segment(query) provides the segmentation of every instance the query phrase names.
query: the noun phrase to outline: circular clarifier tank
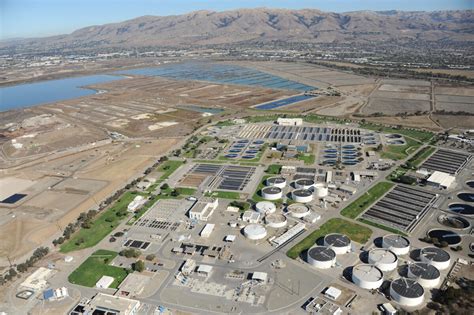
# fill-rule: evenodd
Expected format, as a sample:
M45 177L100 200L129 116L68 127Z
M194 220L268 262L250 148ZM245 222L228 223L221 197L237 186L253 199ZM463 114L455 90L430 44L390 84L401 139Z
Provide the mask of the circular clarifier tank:
M230 149L229 152L232 153L239 153L243 150L239 149Z
M458 203L453 204L449 205L448 209L452 212L462 215L469 216L473 216L474 214L474 206L473 206L466 204Z
M284 188L286 185L286 179L282 177L271 177L267 179L266 180L265 182L267 186L275 186L279 188Z
M360 264L353 267L352 274L352 279L353 283L364 289L372 290L377 289L382 285L383 281L383 273L381 269L373 265L365 264Z
M259 145L264 144L264 141L262 140L257 140L253 141L253 144L255 144Z
M237 141L237 143L243 143L244 144L249 142L249 140L246 140L245 139Z
M266 228L259 224L250 224L246 226L245 227L243 231L243 232L246 238L250 239L251 240L259 240L265 238L267 234Z
M236 154L228 154L224 156L227 158L237 158L238 155Z
M420 254L420 258L421 262L424 262L430 264L434 266L439 270L443 270L448 268L450 263L450 258L451 260L449 253L448 253L442 249L435 247L426 247L421 249Z
M304 189L297 189L292 192L292 199L297 202L300 203L304 203L311 202L313 199L313 194L311 190L302 188Z
M410 247L410 243L409 239L403 236L395 234L387 234L389 235L385 235L382 239L382 247L388 249L398 255L405 255L409 253Z
M248 150L244 153L249 154L254 154L258 153L258 150Z
M474 202L474 193L466 192L462 192L458 194L457 193L457 197L462 200L466 202Z
M466 184L468 187L473 188L474 188L474 180L469 180L471 181L467 181Z
M276 211L276 205L273 203L269 201L262 201L257 203L256 203L255 207L256 211L262 214L268 214L275 213Z
M471 226L470 222L464 218L460 216L450 215L443 215L445 214L438 216L438 222L443 225L449 228L457 229L462 230L470 228Z
M345 149L355 149L355 146L353 145L343 145L342 148Z
M391 271L395 269L397 267L398 259L397 255L391 251L387 249L383 249L377 248L369 251L368 259L369 263L374 265L381 269L383 271Z
M327 159L329 160L325 160L323 163L327 165L332 165L336 164L337 161L333 159Z
M233 147L236 148L243 148L247 145L246 144L236 143L238 144L234 144Z
M424 289L417 281L413 279L404 278L400 278L391 282L390 287L390 295L392 299L401 305L410 307L414 307L419 305L423 302L424 294Z
M355 160L346 160L342 162L342 164L347 165L355 165L359 162Z
M402 136L398 134L389 134L385 137L392 139L400 139Z
M305 205L300 203L295 203L290 205L289 205L286 210L292 217L297 218L302 218L310 214L311 212L308 206Z
M283 192L281 188L273 186L268 186L270 187L266 187L261 190L262 196L264 199L271 200L276 200L282 198L283 194Z
M429 264L420 262L409 264L408 269L408 277L414 279L421 285L426 288L432 288L438 285L440 281L440 271L435 267Z
M352 155L357 154L357 151L355 150L343 150L342 153L345 154Z
M334 234L327 234L324 238L324 245L327 246L331 247L336 253L337 254L341 254L348 253L351 249L351 240L346 235L337 233L332 233Z
M335 154L327 154L323 155L324 158L329 159L333 159L337 158L337 155Z
M439 242L446 242L450 245L456 245L460 244L462 240L460 235L457 233L450 230L438 229L432 229L427 233L428 237L438 239Z
M307 262L313 266L322 269L326 269L330 268L335 264L336 260L336 254L331 248L323 246L314 246L308 250L307 255Z
M311 179L302 178L295 181L295 187L298 188L308 189L314 186L315 182L315 181Z
M257 156L253 155L243 155L242 158L245 159L253 159Z
M266 223L268 227L275 228L281 228L287 225L287 217L282 214L277 213L273 213L271 214L267 214L265 217L265 223Z
M324 152L327 153L337 153L337 149L325 149Z

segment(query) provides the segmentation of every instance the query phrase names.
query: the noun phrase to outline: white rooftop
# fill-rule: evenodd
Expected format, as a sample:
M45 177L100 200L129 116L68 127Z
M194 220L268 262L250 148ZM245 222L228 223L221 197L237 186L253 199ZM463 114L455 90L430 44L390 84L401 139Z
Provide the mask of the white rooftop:
M455 179L455 177L447 173L442 172L438 171L436 171L432 173L432 175L426 180L429 182L434 183L438 185L443 187L448 188L454 183Z

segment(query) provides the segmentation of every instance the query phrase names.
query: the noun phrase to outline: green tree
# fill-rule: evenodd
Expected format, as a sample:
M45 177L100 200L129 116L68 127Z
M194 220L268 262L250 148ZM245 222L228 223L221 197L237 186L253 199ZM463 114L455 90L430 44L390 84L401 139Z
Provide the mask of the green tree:
M132 269L135 271L139 272L143 272L145 269L145 265L144 261L140 260L138 260L132 265Z

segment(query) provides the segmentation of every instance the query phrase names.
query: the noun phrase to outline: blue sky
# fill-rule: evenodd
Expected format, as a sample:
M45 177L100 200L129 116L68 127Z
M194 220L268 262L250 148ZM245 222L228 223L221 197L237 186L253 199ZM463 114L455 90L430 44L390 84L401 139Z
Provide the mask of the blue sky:
M392 9L412 11L424 10L428 11L454 9L473 9L473 0L299 0L274 0L270 1L254 0L140 0L0 0L0 39L19 37L28 37L45 36L68 33L76 29L86 26L120 21L144 15L164 15L179 14L202 9L220 11L238 8L263 7L272 7L297 9L304 8L316 8L324 11L343 12L361 10L388 10Z

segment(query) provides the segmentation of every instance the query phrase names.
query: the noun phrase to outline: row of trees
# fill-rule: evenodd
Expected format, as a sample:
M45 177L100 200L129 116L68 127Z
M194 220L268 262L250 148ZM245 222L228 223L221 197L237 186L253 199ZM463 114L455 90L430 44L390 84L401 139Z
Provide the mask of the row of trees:
M18 276L22 273L26 272L29 268L33 267L35 263L39 261L49 253L49 247L38 247L33 253L26 261L10 268L6 274L0 275L0 285L2 285Z

